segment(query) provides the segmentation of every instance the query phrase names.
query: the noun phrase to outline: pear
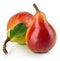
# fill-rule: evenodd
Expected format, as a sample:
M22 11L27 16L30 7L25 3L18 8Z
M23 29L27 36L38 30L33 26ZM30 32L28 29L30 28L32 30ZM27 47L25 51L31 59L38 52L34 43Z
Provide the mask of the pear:
M56 33L55 29L51 26L51 23L50 25L46 18L46 16L43 12L39 10L36 4L33 4L33 5L37 12L36 13L33 18L33 22L31 26L27 29L26 36L26 43L30 50L36 53L44 53L50 51L52 49L56 42Z
M25 37L27 28L30 26L33 18L33 15L27 12L20 12L12 16L9 20L7 24L7 38L4 43L3 47L3 51L6 55L8 52L6 49L6 45L8 41L13 42L15 42L19 44L26 44L25 41Z

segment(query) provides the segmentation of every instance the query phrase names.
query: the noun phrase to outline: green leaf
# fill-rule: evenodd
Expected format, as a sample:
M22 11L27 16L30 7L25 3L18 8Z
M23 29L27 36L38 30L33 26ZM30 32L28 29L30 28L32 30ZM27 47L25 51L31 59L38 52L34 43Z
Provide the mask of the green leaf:
M18 36L22 36L26 34L27 27L26 26L24 23L20 23L18 24L11 30L10 31L10 38L12 39L14 37Z

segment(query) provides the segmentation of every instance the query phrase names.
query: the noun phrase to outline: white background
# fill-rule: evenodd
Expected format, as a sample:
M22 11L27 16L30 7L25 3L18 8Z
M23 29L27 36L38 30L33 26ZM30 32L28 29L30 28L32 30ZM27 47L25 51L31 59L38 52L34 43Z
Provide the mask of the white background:
M60 59L60 1L58 0L0 0L0 61L59 61ZM57 35L57 41L53 49L51 50L47 53L43 54L36 54L30 51L27 46L23 46L13 43L9 42L8 45L7 49L8 49L9 54L7 55L4 54L2 50L2 48L4 41L6 38L6 29L7 23L10 17L15 14L22 11L26 11L32 13L34 15L35 14L35 10L32 5L34 3L36 3L40 10L44 12L46 15L48 22L55 28Z

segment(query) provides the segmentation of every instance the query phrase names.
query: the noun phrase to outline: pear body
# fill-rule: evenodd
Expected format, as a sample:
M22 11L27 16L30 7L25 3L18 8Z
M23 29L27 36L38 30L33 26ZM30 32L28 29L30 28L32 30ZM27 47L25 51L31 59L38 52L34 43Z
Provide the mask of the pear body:
M26 42L29 48L34 52L43 52L41 53L47 52L51 49L53 49L51 48L55 45L56 39L56 33L53 27L48 23L44 14L45 13L37 13L34 17L33 22L31 26L27 31L26 38Z
M20 12L12 16L9 20L7 24L7 37L11 38L10 37L10 30L14 28L17 24L22 23L24 23L28 29L28 27L29 27L32 21L33 17L33 15L27 12ZM21 36L15 37L10 40L11 42L15 42L19 44L25 44L25 35Z

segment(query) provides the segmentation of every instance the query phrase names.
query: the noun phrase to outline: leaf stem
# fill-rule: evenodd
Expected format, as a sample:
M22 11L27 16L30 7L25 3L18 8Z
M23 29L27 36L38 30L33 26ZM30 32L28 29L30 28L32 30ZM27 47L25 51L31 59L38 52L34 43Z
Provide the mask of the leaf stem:
M8 52L6 48L6 45L9 40L10 42L10 38L8 36L3 45L3 52L6 54L8 54Z
M40 11L35 3L33 5L34 9L35 7L36 12L40 12Z

